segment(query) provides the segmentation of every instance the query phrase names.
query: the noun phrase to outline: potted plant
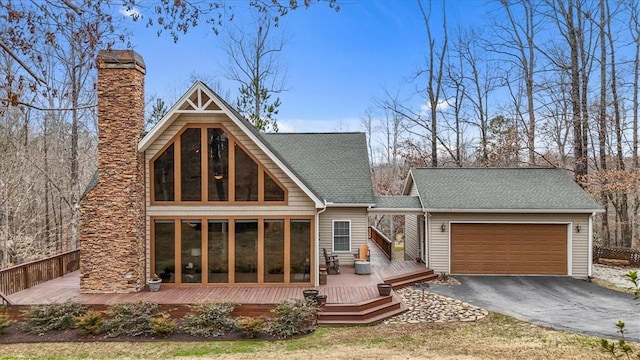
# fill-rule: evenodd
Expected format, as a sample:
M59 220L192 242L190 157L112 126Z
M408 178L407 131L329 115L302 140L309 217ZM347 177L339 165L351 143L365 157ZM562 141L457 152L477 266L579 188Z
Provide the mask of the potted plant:
M377 286L379 293L380 296L389 296L391 293L392 288L392 284L388 283L378 283Z
M159 291L162 280L156 273L154 273L151 278L147 280L147 283L149 287L149 291L154 292L155 292Z

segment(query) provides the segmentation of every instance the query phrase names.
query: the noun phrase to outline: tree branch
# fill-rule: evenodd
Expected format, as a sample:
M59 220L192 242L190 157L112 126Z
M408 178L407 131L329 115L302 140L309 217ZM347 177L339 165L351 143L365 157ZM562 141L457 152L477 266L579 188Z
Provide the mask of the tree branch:
M46 82L31 70L4 42L0 40L0 47L3 50L12 58L26 71L38 82L42 84L46 84Z

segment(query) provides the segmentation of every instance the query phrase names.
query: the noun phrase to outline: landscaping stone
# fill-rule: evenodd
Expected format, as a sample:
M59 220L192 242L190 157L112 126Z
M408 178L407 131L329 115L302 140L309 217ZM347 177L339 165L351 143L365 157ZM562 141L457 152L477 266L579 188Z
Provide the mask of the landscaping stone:
M488 315L488 311L474 306L464 302L429 292L425 290L408 287L395 291L401 298L408 311L388 319L382 323L387 324L410 323L435 322L467 322L480 320Z

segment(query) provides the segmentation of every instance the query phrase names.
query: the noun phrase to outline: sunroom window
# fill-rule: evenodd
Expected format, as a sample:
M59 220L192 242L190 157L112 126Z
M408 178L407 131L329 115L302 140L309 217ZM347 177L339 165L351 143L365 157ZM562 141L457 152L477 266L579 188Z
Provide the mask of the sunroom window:
M153 159L151 165L153 202L170 202L198 204L205 202L287 202L287 191L262 165L222 128L214 128L203 126L193 126L185 129L157 156Z

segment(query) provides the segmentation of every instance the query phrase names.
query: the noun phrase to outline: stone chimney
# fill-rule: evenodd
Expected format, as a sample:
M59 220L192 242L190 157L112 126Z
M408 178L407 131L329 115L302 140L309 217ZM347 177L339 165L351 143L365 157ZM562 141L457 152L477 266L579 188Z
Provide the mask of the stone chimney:
M123 293L140 291L145 286L145 243L145 209L144 154L138 153L137 146L144 130L144 83L145 67L142 56L131 50L100 51L97 58L98 78L97 90L98 98L98 182L81 201L80 248L81 293Z

